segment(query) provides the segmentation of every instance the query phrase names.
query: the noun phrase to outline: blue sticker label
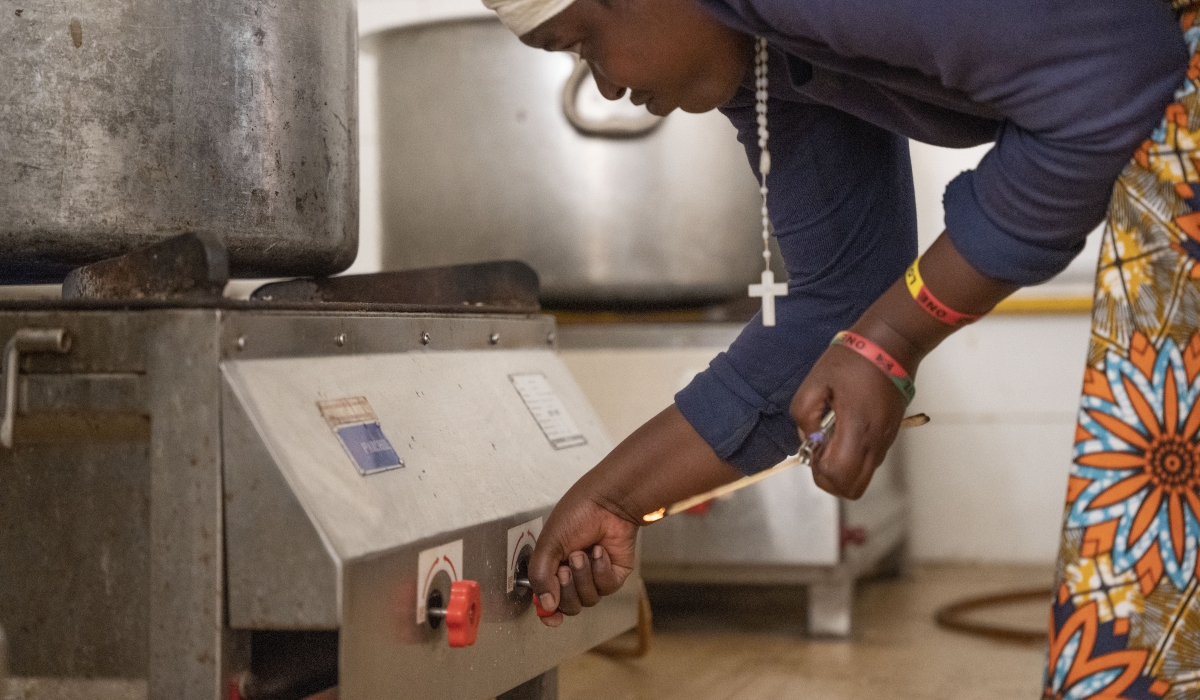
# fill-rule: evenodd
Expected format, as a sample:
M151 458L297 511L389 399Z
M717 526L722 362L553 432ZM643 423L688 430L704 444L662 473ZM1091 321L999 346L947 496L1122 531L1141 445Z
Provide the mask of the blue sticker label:
M363 474L369 474L379 471L402 467L403 463L382 430L378 422L339 426L336 431L344 446Z
M383 432L378 419L365 397L352 397L341 399L318 401L317 405L323 417L341 442L345 450L363 476L402 467L405 464Z

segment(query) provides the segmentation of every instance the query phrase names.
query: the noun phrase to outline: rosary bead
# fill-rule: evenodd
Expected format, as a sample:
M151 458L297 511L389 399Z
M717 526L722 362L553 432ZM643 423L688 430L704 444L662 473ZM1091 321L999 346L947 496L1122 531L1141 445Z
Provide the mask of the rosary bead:
M762 321L764 326L775 326L775 296L787 296L786 283L775 284L770 268L771 252L769 246L769 239L772 227L769 215L767 177L771 169L771 159L768 144L769 135L767 115L768 111L768 52L766 39L759 37L756 41L755 72L755 108L758 126L757 134L760 151L759 166L763 246L762 255L764 262L763 283L749 286L750 296L762 297Z

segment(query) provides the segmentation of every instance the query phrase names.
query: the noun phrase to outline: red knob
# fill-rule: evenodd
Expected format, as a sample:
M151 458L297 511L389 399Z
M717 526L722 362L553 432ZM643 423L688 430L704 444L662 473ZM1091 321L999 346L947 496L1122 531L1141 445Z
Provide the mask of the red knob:
M553 616L556 611L554 612L547 611L543 608L537 595L533 595L533 601L536 613L539 618L547 618Z
M868 535L866 529L862 527L847 527L843 526L841 532L841 544L844 548L847 545L856 545L861 546L866 544Z
M463 580L452 583L450 593L449 602L446 607L445 622L447 626L449 647L467 647L475 644L481 617L480 587L476 581Z

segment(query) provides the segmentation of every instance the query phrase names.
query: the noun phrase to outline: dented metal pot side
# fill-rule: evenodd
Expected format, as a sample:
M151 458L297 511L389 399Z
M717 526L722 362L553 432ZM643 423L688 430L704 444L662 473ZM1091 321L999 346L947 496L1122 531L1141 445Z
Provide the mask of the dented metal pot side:
M357 49L355 4L350 0L280 3L249 0L65 0L49 3L0 0L0 189L0 282L58 281L73 267L122 254L184 232L213 233L228 247L234 276L330 274L350 265L357 249Z

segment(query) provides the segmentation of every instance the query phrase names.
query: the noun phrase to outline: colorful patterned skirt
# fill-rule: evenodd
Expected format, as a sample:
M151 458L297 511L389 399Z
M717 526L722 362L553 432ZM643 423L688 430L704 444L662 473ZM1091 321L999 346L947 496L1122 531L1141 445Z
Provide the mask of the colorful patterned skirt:
M1097 275L1091 342L1075 439L1075 456L1069 482L1050 631L1044 699L1121 698L1146 700L1200 698L1200 581L1197 570L1200 539L1200 91L1200 56L1196 53L1200 27L1194 5L1180 9L1182 25L1193 56L1187 80L1168 109L1163 123L1142 147L1117 182L1106 223Z

